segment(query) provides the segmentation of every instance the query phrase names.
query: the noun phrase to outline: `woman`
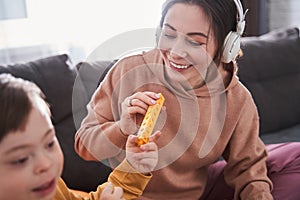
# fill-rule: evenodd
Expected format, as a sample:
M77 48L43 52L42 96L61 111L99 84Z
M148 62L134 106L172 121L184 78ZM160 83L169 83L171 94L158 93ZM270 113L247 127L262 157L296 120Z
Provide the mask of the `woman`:
M169 0L164 4L158 35L158 47L148 52L124 58L115 64L97 90L88 106L88 113L76 135L75 147L79 155L88 160L101 160L109 158L111 165L115 166L124 156L124 145L128 136L137 132L149 105L154 105L159 97L158 92L165 96L165 109L161 112L156 128L161 129L162 135L158 143L159 147L159 161L153 176L140 199L199 199L211 186L207 185L208 179L214 171L211 166L222 157L227 161L224 171L225 182L235 190L229 189L218 191L223 200L227 194L231 199L273 199L271 194L272 184L267 175L266 161L267 157L267 151L265 146L258 136L259 128L259 119L256 107L250 93L238 80L236 61L239 51L239 38L243 31L245 23L243 10L240 2L236 0ZM207 193L204 199L212 199ZM217 169L223 169L224 165Z

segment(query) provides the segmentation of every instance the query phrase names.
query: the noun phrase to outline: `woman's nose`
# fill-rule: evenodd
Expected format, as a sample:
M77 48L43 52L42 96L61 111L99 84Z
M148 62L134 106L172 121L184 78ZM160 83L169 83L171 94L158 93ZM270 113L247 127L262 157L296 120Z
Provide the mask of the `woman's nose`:
M174 43L174 44L172 48L171 49L170 53L172 57L178 57L185 58L187 55L187 53L184 46L184 42L179 39Z

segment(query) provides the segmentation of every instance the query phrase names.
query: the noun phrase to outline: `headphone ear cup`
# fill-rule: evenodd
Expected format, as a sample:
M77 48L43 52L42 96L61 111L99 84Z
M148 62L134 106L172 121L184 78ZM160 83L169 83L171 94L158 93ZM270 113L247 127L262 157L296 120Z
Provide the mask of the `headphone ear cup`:
M239 34L236 32L230 31L232 32L229 32L225 39L223 47L222 62L227 63L229 63L235 59L238 54L238 53L240 49L240 34Z

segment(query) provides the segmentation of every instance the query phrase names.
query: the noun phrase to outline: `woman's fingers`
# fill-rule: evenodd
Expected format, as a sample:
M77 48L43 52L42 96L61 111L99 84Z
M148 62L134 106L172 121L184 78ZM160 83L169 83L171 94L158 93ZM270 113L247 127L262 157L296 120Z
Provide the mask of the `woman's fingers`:
M130 115L139 114L145 115L149 106L152 105L156 104L156 100L160 97L160 95L156 93L148 91L144 91L146 92L138 92L128 97L124 100L124 104L126 105L128 112Z
M142 105L146 104L148 108L148 105L153 105L157 102L155 101L160 98L160 95L156 93L148 91L144 91L146 92L138 92L134 94L129 98L132 99L131 102L132 105L137 105L144 106Z

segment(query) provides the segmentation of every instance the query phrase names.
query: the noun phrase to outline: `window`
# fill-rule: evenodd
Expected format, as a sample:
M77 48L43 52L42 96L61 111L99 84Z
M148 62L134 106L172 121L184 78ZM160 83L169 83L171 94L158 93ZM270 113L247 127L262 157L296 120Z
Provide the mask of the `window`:
M48 45L58 52L66 51L71 53L78 60L83 59L96 48L104 42L117 35L138 29L150 28L155 29L159 23L161 8L164 0L129 0L127 1L117 0L32 0L27 0L27 18L23 19L0 21L0 49L34 46ZM155 41L155 35L153 35L153 41Z

